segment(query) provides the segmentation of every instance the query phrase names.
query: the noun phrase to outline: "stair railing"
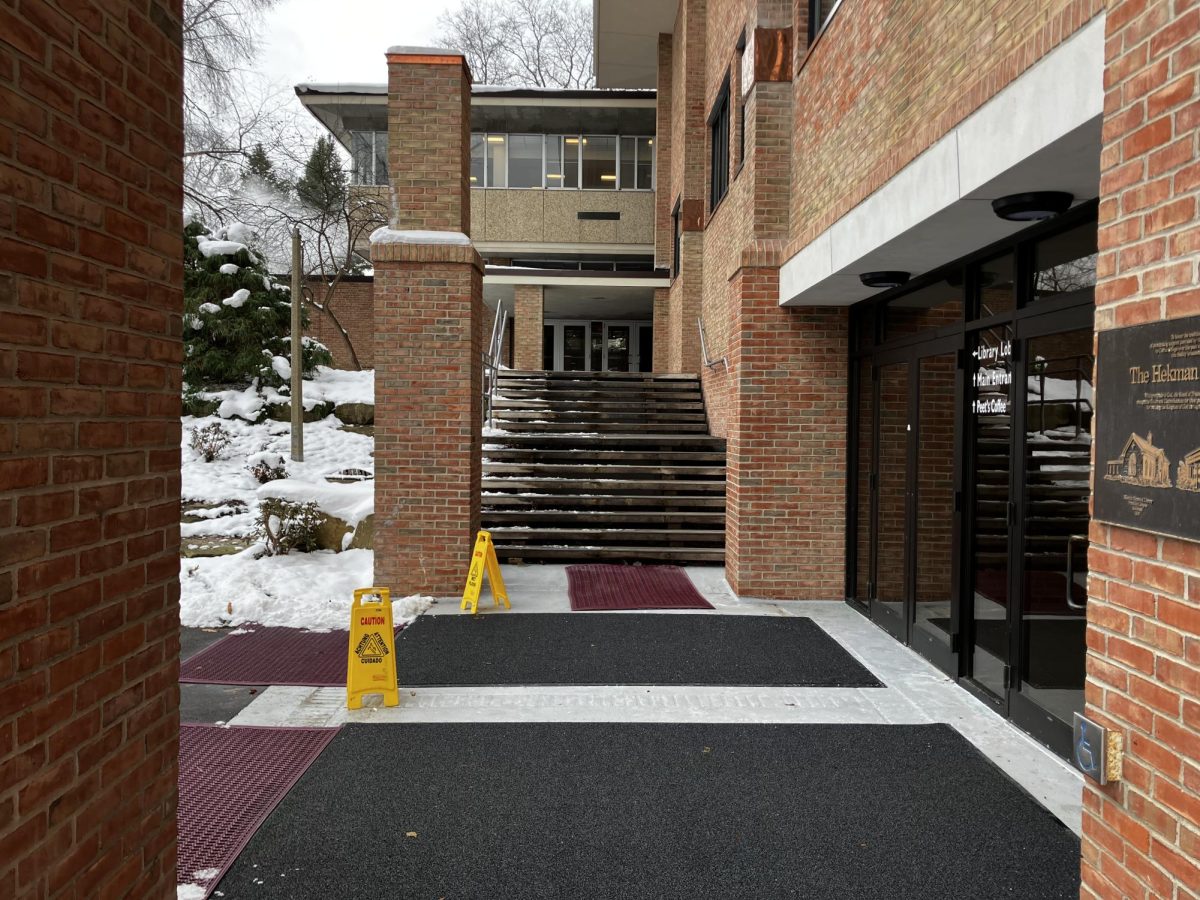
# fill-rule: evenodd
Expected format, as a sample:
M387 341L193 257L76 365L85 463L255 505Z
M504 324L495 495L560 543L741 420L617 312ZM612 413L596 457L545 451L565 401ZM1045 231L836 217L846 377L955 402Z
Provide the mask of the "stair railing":
M719 365L723 364L727 373L729 370L729 364L726 355L715 361L710 360L706 344L703 322L701 317L697 317L697 322L702 353L703 363L707 368L712 369Z
M483 354L483 383L482 387L483 403L483 418L488 428L492 427L493 419L494 396L498 380L503 342L508 317L503 302L498 302L491 336L487 350Z

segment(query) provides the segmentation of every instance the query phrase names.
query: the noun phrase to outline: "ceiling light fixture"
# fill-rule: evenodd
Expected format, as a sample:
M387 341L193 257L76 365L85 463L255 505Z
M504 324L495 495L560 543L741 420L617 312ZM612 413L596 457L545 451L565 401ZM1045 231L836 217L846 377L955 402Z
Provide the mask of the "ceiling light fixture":
M910 278L910 273L902 271L889 270L864 273L859 276L862 284L867 287L874 288L894 288L906 284Z
M1053 191L1043 191L1008 195L992 201L993 210L998 217L1010 221L1024 222L1045 220L1061 215L1069 209L1074 199L1072 193Z
M500 135L489 135L487 139L488 143L500 144L505 142L505 137Z

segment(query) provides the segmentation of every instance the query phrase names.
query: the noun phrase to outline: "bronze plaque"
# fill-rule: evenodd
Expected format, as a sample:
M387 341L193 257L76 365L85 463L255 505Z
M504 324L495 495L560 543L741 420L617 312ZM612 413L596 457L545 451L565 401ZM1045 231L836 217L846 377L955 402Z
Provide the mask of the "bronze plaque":
M1195 540L1200 539L1200 316L1101 332L1098 337L1094 515L1097 520L1151 532Z

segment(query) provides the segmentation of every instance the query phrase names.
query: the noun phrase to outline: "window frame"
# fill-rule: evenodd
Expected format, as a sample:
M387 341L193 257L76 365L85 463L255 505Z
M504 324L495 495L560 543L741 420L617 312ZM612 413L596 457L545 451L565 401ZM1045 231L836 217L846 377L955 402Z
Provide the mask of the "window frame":
M730 152L731 80L727 70L722 86L715 99L707 121L710 145L709 160L709 212L714 212L729 191L731 168Z
M471 140L480 139L483 151L483 182L470 182L472 188L512 190L604 191L617 191L654 192L657 188L657 162L654 143L656 134L579 134L516 132L471 132ZM613 138L615 143L614 155L615 181L612 188L591 188L583 186L583 147L588 138ZM512 187L512 167L511 138L516 137L541 137L541 186ZM566 159L565 147L567 140L576 140L574 187L553 183L548 168L555 155L560 162ZM489 137L504 137L505 155L505 186L492 185L488 155ZM633 141L633 186L625 185L622 178L622 148L627 140ZM650 165L650 187L637 187L638 165L641 158L643 141L647 143Z
M386 146L387 130L380 131L373 129L368 131L364 130L350 130L351 182L352 186L380 187L389 185L390 181L387 164ZM356 137L369 136L369 154L371 166L371 180L363 181L363 171L354 152L354 144ZM379 158L379 138L382 134L384 139L383 158ZM382 163L383 172L381 181L379 169Z
M818 23L817 15L822 0L808 0L808 37L810 46L824 31L842 4L842 0L835 0L822 21Z

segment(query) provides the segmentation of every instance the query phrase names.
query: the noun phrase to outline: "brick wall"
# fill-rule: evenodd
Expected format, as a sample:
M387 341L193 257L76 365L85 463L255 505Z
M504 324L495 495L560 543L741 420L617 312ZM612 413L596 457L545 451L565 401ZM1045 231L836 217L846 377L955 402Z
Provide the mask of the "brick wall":
M306 334L325 344L332 353L334 366L340 368L373 368L375 339L373 302L374 281L369 277L342 280L329 292L323 279L311 279L309 286L310 296L313 301L307 308L309 323Z
M513 320L514 336L514 368L526 370L538 370L543 368L543 287L539 285L516 285L514 289L514 316Z
M25 0L0 6L0 579L0 897L174 897L178 724L178 561L182 246L180 3L176 2L57 3L50 0Z
M482 403L482 353L492 320L485 317L482 296L483 263L473 246L450 243L380 243L373 244L376 393L376 527L375 581L399 594L419 593L448 596L461 592L480 513ZM389 154L393 227L404 230L470 232L468 175L470 75L462 55L437 56L420 53L389 53Z
M845 353L848 317L844 309L785 310L778 306L778 267L742 266L734 277L733 288L740 300L736 332L729 361L736 378L728 440L726 576L732 589L740 595L782 599L827 599L842 596L846 448L845 427L847 389Z
M1124 782L1103 788L1089 782L1084 792L1083 897L1194 898L1200 885L1200 544L1093 522L1090 554L1087 713L1126 736ZM1104 330L1200 313L1200 227L1197 222L1200 163L1198 158L1200 67L1200 7L1191 2L1112 0L1107 17L1105 126L1102 165L1096 329ZM1104 397L1097 395L1099 415L1104 415Z
M799 162L791 172L791 243L785 256L793 255L1041 58L1103 10L1105 0L978 0L966 4L957 0L858 0L841 5L811 48L803 49L805 31L797 21L798 68L793 85L795 115L791 138L791 157ZM798 19L807 4L798 2Z
M470 234L469 141L460 138L470 130L470 76L462 55L448 51L445 56L418 54L389 54L388 167L392 193L391 227L406 230L446 230Z

